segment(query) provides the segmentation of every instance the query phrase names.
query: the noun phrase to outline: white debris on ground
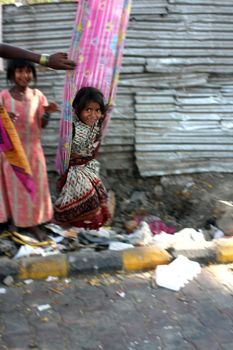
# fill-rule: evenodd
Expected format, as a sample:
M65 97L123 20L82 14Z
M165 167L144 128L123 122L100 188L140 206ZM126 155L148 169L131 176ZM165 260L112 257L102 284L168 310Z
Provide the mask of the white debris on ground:
M178 291L194 278L201 272L201 268L200 263L189 260L187 257L180 255L173 261L167 265L158 265L155 270L155 274L154 277L156 282L158 286L166 288L174 291Z

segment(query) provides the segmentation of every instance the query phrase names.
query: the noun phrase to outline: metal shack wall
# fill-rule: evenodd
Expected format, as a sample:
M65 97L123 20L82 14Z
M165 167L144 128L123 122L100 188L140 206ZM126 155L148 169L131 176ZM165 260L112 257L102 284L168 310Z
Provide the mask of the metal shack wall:
M233 2L229 0L133 0L133 4L124 52L123 63L115 108L104 143L101 148L100 159L103 167L107 169L131 169L136 164L142 176L213 171L233 171L233 35ZM43 52L67 51L76 7L75 3L59 3L21 7L3 6L3 38L5 42ZM38 86L50 100L62 101L64 78L64 72L46 70L39 66ZM43 136L43 143L49 170L54 170L54 157L58 138L59 114L55 114ZM4 75L0 73L0 88L5 87Z

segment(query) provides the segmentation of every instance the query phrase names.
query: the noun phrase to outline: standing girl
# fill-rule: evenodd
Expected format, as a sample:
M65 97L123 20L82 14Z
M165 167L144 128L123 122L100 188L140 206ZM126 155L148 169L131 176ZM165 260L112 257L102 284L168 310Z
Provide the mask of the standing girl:
M103 95L100 91L92 87L84 87L79 90L76 95L72 105L74 110L73 131L73 137L69 167L67 171L61 178L58 183L58 197L55 203L54 212L55 221L59 224L66 226L73 226L93 229L97 229L103 225L110 217L107 205L107 193L99 177L99 163L95 158L100 144L101 128L106 112Z
M55 103L48 104L47 99L40 90L30 88L29 85L32 81L36 82L36 72L34 64L28 61L16 59L8 62L7 73L7 79L12 85L9 90L4 90L0 92L0 103L8 113L13 122L30 165L35 186L35 195L33 201L22 184L16 176L10 164L2 152L0 154L0 223L5 223L10 220L16 227L23 228L32 233L38 238L42 240L42 231L37 226L48 221L52 218L52 207L49 190L45 159L43 152L40 138L42 128L46 126L50 113L54 112L58 109Z

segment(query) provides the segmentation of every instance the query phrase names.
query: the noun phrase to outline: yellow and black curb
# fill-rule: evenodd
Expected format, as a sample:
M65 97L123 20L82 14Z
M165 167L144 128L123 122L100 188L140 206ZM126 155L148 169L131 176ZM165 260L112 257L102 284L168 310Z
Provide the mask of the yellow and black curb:
M17 279L45 279L49 276L65 277L76 276L83 274L100 273L104 272L125 271L129 272L138 271L143 271L153 269L158 265L165 264L169 264L177 255L182 254L193 260L206 264L213 263L233 263L233 238L221 239L215 241L206 249L188 249L180 251L173 250L169 252L154 245L145 247L139 247L122 251L103 251L99 252L89 251L82 251L64 254L51 255L44 257L34 257L22 258L18 260L14 260L6 258L0 258L0 278L2 279L10 275Z
M216 258L216 262L224 264L225 263L232 263L233 261L233 238L228 238L230 239L222 239L216 240L215 244Z

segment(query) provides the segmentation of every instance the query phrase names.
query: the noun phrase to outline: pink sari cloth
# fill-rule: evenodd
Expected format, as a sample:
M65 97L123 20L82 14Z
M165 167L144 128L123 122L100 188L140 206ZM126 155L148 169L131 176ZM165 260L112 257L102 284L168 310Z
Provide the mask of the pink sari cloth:
M131 0L80 0L77 9L76 19L74 25L69 53L69 57L78 63L74 72L67 71L64 90L64 100L63 109L60 126L60 140L57 153L56 162L57 171L62 175L67 170L69 163L72 138L72 101L77 91L82 87L90 86L98 88L104 95L106 101L109 105L113 105L115 96L121 63L124 42L131 6ZM102 132L102 138L107 127L110 116L110 112L105 119Z

